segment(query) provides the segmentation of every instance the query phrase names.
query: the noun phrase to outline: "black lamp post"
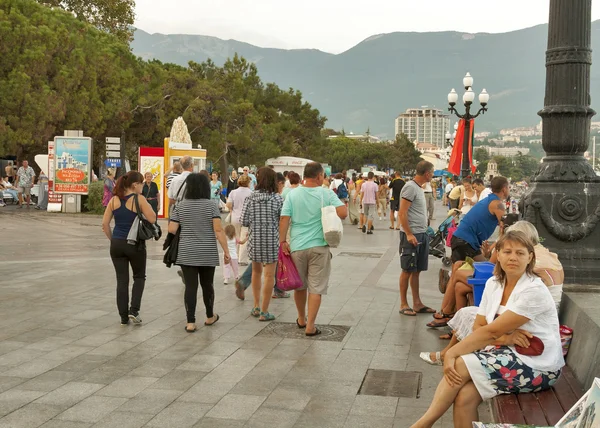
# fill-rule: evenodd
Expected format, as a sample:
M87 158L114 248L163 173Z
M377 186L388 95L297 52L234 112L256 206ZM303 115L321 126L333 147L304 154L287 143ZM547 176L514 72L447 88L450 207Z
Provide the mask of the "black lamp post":
M592 63L591 36L592 0L550 0L548 35L546 58L546 84L544 107L538 114L542 117L543 131L542 143L546 154L538 171L533 178L531 188L524 198L524 218L535 225L546 247L557 253L564 269L566 284L600 285L600 252L598 248L600 237L600 179L583 155L588 148L591 118L596 112L591 108L590 85L590 70Z
M479 96L479 100L481 107L476 114L471 114L470 109L475 97L475 95L472 89L473 79L469 72L463 79L463 84L466 91L463 97L463 101L465 108L465 113L461 114L454 108L458 100L458 95L454 88L448 95L448 102L450 106L449 111L454 114L459 118L465 120L465 125L463 145L463 151L461 169L461 177L463 178L470 175L469 148L469 138L471 134L470 124L470 120L477 118L480 114L484 114L487 110L487 106L489 99L489 95L484 88Z

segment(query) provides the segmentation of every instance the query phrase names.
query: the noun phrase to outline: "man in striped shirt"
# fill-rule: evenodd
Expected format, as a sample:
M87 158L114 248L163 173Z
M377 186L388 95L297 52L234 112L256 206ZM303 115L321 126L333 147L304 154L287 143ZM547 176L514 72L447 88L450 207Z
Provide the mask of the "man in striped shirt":
M166 187L167 191L169 189L174 178L181 174L183 170L181 166L180 162L176 161L173 165L171 169L165 174L166 176Z

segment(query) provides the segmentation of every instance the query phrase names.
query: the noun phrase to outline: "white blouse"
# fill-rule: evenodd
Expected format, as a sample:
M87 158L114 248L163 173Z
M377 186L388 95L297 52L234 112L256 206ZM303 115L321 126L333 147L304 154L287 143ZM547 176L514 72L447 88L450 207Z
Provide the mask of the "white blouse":
M555 371L565 366L560 337L558 315L553 298L548 288L538 276L530 276L526 272L517 283L505 306L506 310L529 319L529 321L519 328L527 331L541 339L544 344L544 350L541 356L528 356L517 353L514 346L509 346L519 357L524 364L536 370L545 371ZM486 283L478 314L486 317L487 323L491 324L499 310L503 292L503 286L493 275Z

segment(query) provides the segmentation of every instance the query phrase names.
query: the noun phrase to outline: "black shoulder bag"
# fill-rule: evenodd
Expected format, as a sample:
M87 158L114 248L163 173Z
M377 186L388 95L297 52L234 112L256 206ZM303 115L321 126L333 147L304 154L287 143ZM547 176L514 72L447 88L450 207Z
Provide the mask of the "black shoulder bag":
M134 200L137 212L137 221L139 221L138 230L138 240L143 240L143 241L152 239L159 240L162 235L162 231L160 227L157 222L153 224L143 217L139 206L138 195L134 195Z

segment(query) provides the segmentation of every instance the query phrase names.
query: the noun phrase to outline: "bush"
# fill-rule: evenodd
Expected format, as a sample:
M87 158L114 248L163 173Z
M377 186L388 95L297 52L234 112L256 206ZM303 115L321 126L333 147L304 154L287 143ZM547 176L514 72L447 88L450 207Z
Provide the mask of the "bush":
M87 200L84 205L87 211L94 214L103 214L104 210L102 203L104 188L104 181L97 181L91 183L89 187L89 191L88 195Z

